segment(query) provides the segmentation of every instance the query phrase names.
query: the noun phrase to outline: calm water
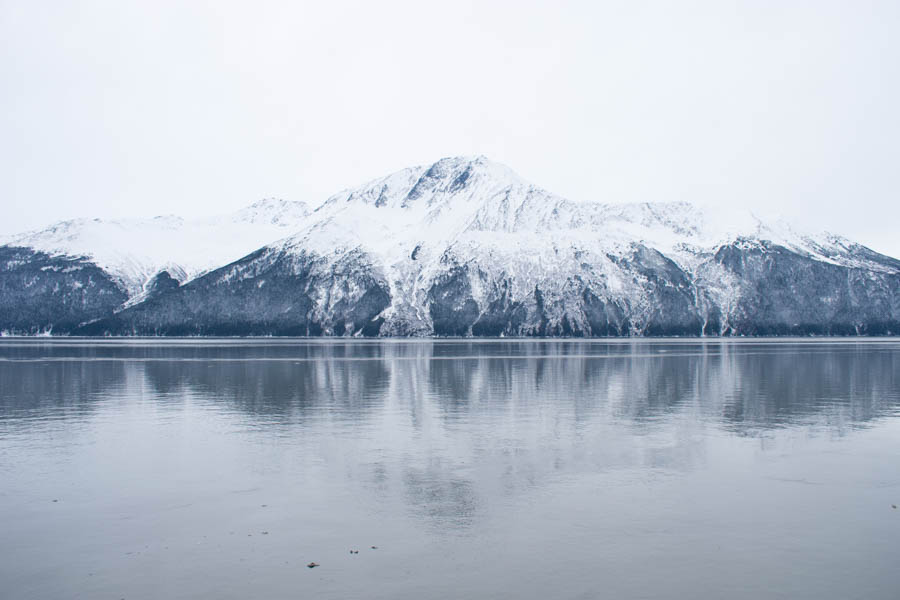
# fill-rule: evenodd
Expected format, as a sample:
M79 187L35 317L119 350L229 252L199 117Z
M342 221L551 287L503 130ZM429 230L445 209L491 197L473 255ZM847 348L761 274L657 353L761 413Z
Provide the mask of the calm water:
M266 598L900 598L900 508L900 437L900 341L613 341L77 341L5 340L0 343L0 597L13 599Z

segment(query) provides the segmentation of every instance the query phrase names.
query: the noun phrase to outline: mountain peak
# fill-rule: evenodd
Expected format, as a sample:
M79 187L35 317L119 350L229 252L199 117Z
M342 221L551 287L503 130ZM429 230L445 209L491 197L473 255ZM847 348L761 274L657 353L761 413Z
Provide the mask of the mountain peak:
M381 207L408 208L419 207L430 207L459 196L472 197L487 197L505 188L516 187L528 188L532 186L503 164L492 161L483 155L475 156L459 156L442 158L434 163L407 168L368 182L357 188L345 190L328 199L325 206L348 203L358 203Z
M457 190L463 188L470 177L475 176L491 180L495 183L508 185L521 184L528 184L511 169L504 164L490 160L484 154L476 156L459 156L442 158L428 167L423 176L432 179L439 179L449 183L451 187Z

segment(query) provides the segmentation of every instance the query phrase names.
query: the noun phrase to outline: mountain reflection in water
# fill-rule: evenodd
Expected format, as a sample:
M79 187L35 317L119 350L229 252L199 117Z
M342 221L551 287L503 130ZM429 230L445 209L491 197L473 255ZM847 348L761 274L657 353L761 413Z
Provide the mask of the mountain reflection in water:
M0 543L0 578L22 597L54 596L60 590L131 597L177 596L176 581L190 594L281 596L285 589L330 596L412 597L428 588L436 598L461 594L519 597L571 597L611 590L621 596L666 597L665 592L721 593L740 598L784 588L788 597L832 597L863 588L835 586L826 566L889 540L864 536L886 524L864 522L873 507L841 504L853 497L846 481L857 481L859 493L900 499L900 471L889 471L900 407L900 343L889 340L529 340L378 340L130 340L86 341L73 339L0 341L0 515L13 534ZM805 552L782 519L803 514L803 506L835 493L816 535L840 534L839 519L850 518L858 545L795 567L816 581L800 589L790 570L779 570L780 552ZM405 563L403 581L356 564L334 557L362 533L375 537ZM870 597L880 597L900 581L896 573L864 554ZM724 540L752 568L768 570L769 583L731 572L717 546ZM264 527L274 530L267 546L251 551L236 545L227 532ZM513 544L541 553L556 570L537 581ZM307 560L321 562L325 582L275 567ZM223 584L215 594L187 575L185 560ZM217 553L196 558L193 539L216 539ZM641 561L656 576L640 581L633 561ZM659 553L679 548L690 552L666 563ZM149 556L141 563L125 552L142 545ZM259 588L246 588L249 573L265 573Z

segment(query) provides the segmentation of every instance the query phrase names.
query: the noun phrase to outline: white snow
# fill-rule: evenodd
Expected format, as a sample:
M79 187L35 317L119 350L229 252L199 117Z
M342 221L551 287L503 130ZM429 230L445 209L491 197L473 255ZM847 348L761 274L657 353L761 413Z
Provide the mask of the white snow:
M676 202L621 204L593 201L572 202L529 184L505 167L478 157L445 159L429 167L412 167L331 197L316 210L296 234L281 242L281 246L323 254L340 249L360 248L389 265L406 261L417 246L421 246L419 260L438 257L446 250L465 246L476 253L493 251L510 258L520 256L533 266L535 261L553 263L560 247L576 248L594 253L620 252L637 242L656 249L688 268L697 256L742 239L771 241L819 260L883 270L882 264L852 257L853 243L832 234L809 234L786 222L765 223L748 211Z

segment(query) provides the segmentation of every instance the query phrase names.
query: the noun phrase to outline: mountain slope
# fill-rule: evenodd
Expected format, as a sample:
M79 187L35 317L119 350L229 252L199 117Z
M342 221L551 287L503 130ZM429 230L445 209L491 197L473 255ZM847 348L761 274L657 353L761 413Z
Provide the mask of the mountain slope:
M170 286L122 311L76 330L86 334L431 335L668 335L883 334L900 332L900 263L838 236L800 233L785 223L764 223L752 215L677 203L612 204L568 201L528 183L503 166L480 157L443 159L432 165L407 169L331 197L304 219L291 235L180 286Z
M146 219L123 219L119 220L79 219L61 222L44 229L14 236L2 241L6 246L27 248L56 257L76 257L91 262L112 277L130 299L140 296L154 277L163 271L179 282L184 282L241 257L271 241L292 233L308 217L309 209L304 203L265 199L232 214L194 219L186 219L175 216L162 216Z
M0 248L0 331L34 335L48 332L67 333L86 321L108 316L126 300L126 294L106 272L83 258L56 257L27 248L4 246Z

